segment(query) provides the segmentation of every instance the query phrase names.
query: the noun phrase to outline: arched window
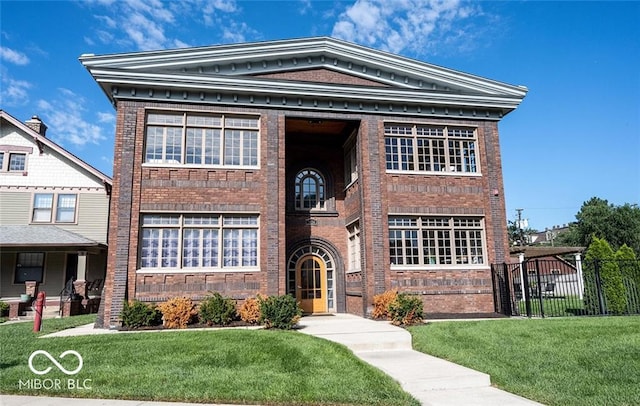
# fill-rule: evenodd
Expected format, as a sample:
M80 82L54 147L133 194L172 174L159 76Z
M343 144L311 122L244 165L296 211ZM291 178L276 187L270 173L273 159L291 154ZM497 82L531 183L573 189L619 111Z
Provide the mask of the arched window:
M296 210L304 210L325 209L325 183L324 179L320 173L313 169L303 169L296 175L295 182L295 206Z

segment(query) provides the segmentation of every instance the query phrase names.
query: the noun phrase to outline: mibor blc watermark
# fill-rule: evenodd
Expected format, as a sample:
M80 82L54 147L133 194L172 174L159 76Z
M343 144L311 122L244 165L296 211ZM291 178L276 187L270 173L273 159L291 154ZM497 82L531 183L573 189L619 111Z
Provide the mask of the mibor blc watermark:
M54 366L63 373L70 376L78 374L83 369L83 358L76 350L66 350L58 356L61 360L70 355L76 358L77 367L70 370L65 368L56 358L46 351L42 350L36 350L30 356L28 360L29 369L35 374L41 376L46 375L52 371ZM85 379L69 378L65 379L44 377L42 378L33 378L24 380L20 379L18 384L19 389L40 390L91 390L91 379ZM39 356L47 358L53 365L40 369L34 366L34 359Z

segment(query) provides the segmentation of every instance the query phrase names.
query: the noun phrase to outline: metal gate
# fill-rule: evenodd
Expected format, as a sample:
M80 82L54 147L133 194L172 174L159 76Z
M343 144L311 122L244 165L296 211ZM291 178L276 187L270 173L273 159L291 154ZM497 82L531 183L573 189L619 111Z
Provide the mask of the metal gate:
M492 277L494 292L495 312L511 316L544 317L578 316L583 315L609 315L640 314L640 261L610 260L596 260L530 259L521 263L492 265Z

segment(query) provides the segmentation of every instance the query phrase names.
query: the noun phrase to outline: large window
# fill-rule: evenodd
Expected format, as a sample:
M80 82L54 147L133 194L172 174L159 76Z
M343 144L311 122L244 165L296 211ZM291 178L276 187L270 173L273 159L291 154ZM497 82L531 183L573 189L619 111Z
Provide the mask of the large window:
M209 115L190 113L148 113L147 118L145 152L145 163L211 166L231 166L258 167L258 130L259 126L257 118L239 117L220 115Z
M394 124L386 124L385 132L386 169L392 171L478 173L477 156L477 137L475 128L446 126Z
M166 268L192 270L199 268L251 268L255 270L258 266L258 215L230 215L208 214L187 215L159 214L144 214L142 218L142 231L140 261L140 268Z
M15 274L15 283L23 283L27 281L35 281L39 283L43 283L44 259L45 255L41 252L23 252L17 254Z
M390 265L409 265L413 266L442 265L480 265L486 263L484 252L484 230L482 218L471 217L391 216L389 220Z
M297 174L295 180L295 208L298 210L302 210L325 209L325 182L323 176L317 171L313 169L304 169Z
M32 222L37 223L51 223L52 221L56 223L74 223L76 219L77 194L72 194L34 193ZM55 212L55 218L53 215Z

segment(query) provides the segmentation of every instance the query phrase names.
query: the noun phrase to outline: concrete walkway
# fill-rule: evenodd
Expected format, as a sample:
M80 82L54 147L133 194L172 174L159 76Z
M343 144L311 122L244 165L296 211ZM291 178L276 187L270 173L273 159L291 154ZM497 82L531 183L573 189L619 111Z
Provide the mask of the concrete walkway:
M399 382L403 388L423 404L432 406L485 405L489 406L498 405L523 406L540 404L490 386L490 377L486 374L434 357L413 350L409 332L387 322L375 321L347 314L337 314L332 316L321 316L305 317L300 321L301 332L343 344L353 351L356 356L386 373Z
M352 350L356 356L386 373L399 382L404 389L424 405L431 406L455 406L464 405L491 406L498 405L521 406L540 404L490 386L490 379L489 375L412 350L410 334L405 330L382 321L375 321L348 314L334 314L336 315L303 317L298 332L315 336L342 344ZM0 395L0 405L5 406L174 406L192 406L192 404L163 402L77 399ZM95 334L126 334L112 330L94 329L91 324L62 331L46 336L71 336ZM177 330L161 330L168 333Z

